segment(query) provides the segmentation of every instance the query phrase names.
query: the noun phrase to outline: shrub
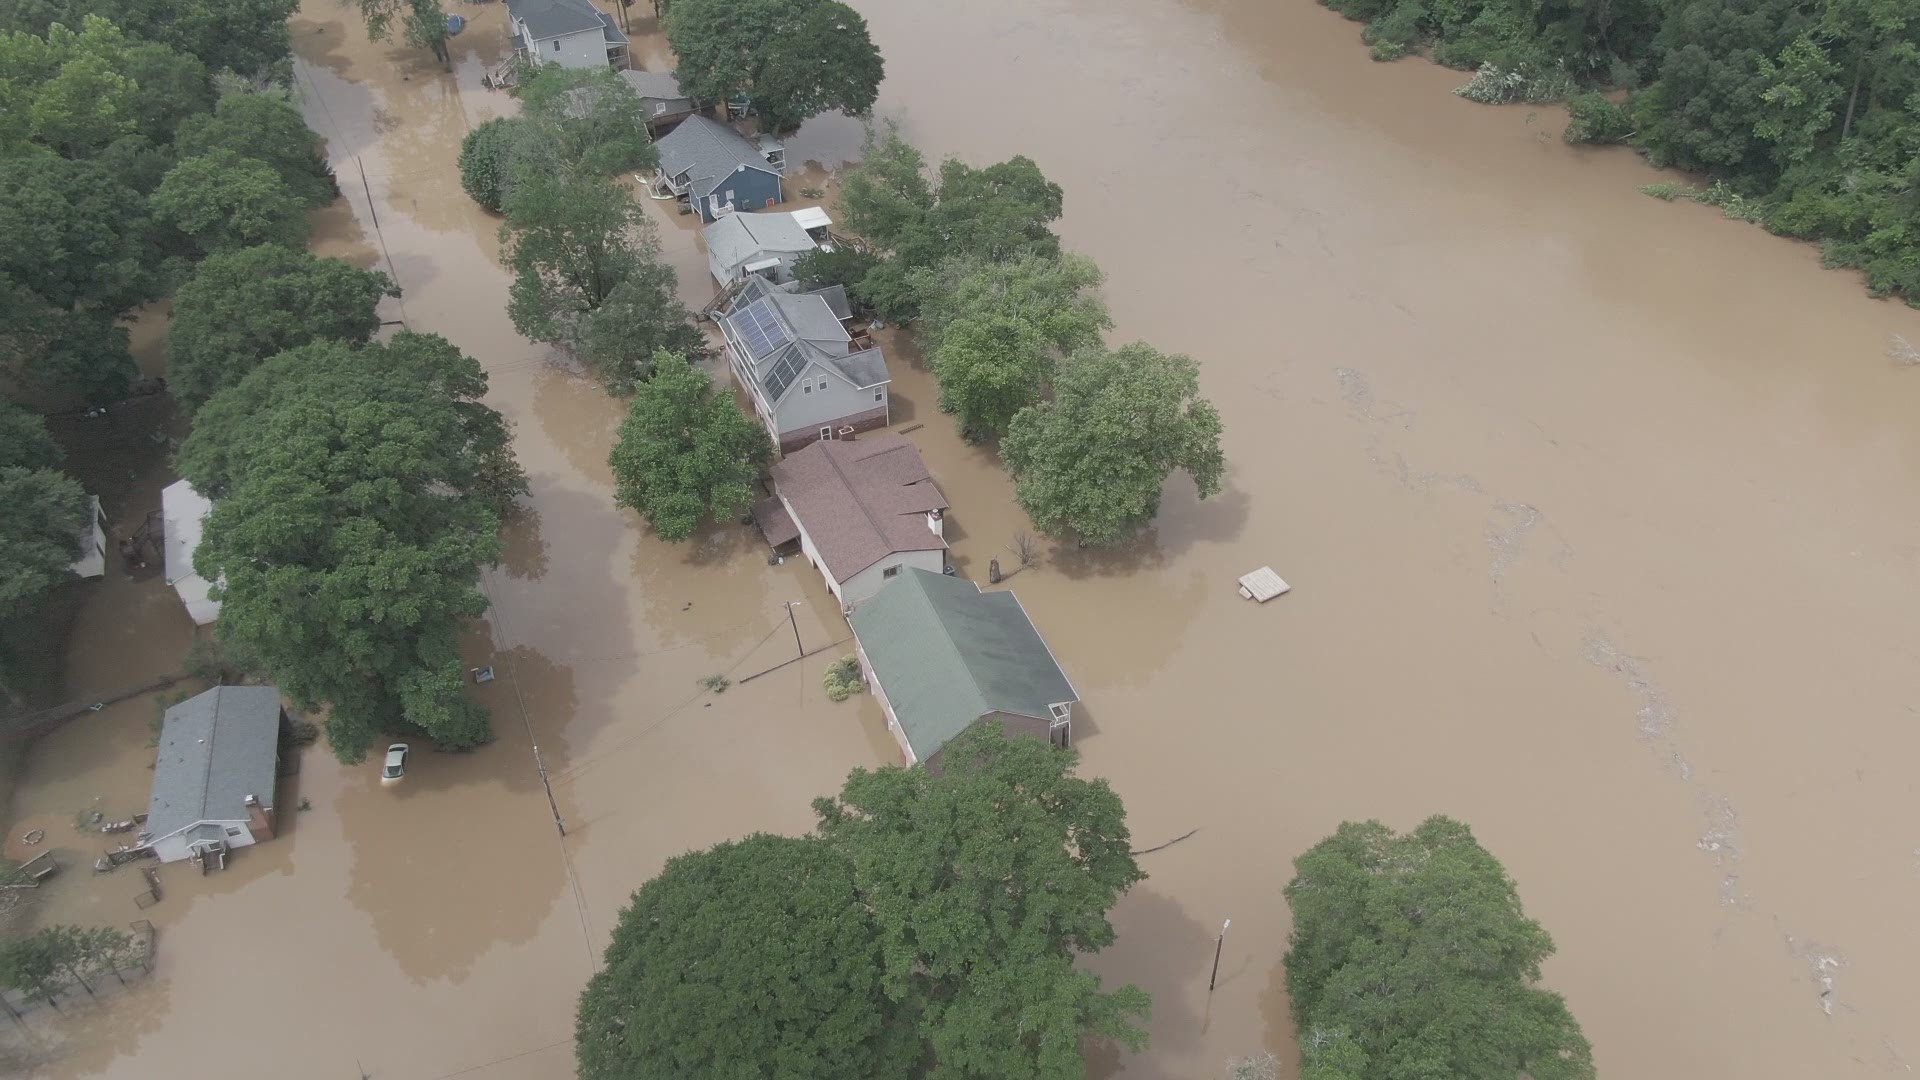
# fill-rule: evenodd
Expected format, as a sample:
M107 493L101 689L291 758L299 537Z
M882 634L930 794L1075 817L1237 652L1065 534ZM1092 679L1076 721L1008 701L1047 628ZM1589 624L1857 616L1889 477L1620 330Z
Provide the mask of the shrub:
M510 161L519 137L520 121L514 118L498 117L487 121L470 131L463 141L458 161L463 189L477 202L489 211L497 213L501 211L507 185Z
M835 702L841 702L866 689L857 656L849 654L836 661L827 668L823 680L824 688L829 699Z
M1370 56L1374 61L1387 62L1397 60L1406 55L1407 47L1403 44L1381 41L1373 44L1370 48Z
M1632 113L1625 104L1614 102L1597 92L1590 91L1575 95L1568 101L1569 119L1562 138L1569 144L1592 143L1611 143L1623 141L1632 131Z
M1639 189L1642 193L1661 200L1670 202L1683 193L1687 193L1688 189L1674 182L1663 181L1643 185Z

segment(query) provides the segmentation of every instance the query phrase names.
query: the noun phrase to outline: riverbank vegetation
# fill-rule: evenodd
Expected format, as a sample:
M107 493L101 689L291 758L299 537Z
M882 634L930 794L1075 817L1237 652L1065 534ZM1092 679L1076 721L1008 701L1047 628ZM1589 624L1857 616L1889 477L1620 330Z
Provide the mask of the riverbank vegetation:
M1630 144L1654 162L1708 175L1715 205L1778 234L1818 242L1828 265L1861 270L1870 291L1920 304L1920 203L1910 197L1920 128L1913 97L1920 88L1920 9L1858 0L1681 0L1675 3L1521 4L1500 0L1434 5L1414 0L1322 0L1336 11L1368 24L1363 36L1382 60L1420 49L1444 65L1477 71L1460 93L1481 102L1568 100L1568 141Z
M1113 321L1098 291L1104 277L1090 259L1063 252L1051 226L1063 211L1064 193L1026 157L977 168L950 158L931 171L921 153L890 129L870 132L865 156L845 174L839 209L847 225L874 249L860 256L806 257L794 269L803 281L845 285L853 299L888 319L911 320L940 389L940 403L971 441L1000 440L1002 459L1017 481L1017 498L1039 530L1086 545L1113 544L1132 536L1156 516L1164 483L1177 470L1190 474L1202 499L1219 492L1225 472L1219 412L1199 394L1197 364L1138 343L1109 351L1102 340Z
M1144 1046L1148 997L1133 985L1110 990L1075 961L1114 942L1108 911L1143 875L1132 856L1122 803L1106 782L1075 776L1077 755L1035 739L1006 736L994 725L978 725L947 744L942 772L898 766L852 772L838 797L815 800L818 828L802 839L760 835L671 859L621 913L603 964L581 995L575 1050L582 1080L651 1080L726 1072L758 1076L944 1076L1026 1080L1079 1080L1086 1075L1081 1043L1089 1036Z
M1551 938L1536 921L1524 917L1514 884L1498 861L1458 821L1434 816L1409 833L1397 835L1377 821L1347 823L1295 860L1295 876L1284 891L1294 922L1284 963L1289 1002L1298 1031L1303 1080L1363 1080L1403 1076L1529 1077L1535 1080L1590 1080L1595 1074L1589 1045L1561 996L1537 987L1542 962L1554 951Z

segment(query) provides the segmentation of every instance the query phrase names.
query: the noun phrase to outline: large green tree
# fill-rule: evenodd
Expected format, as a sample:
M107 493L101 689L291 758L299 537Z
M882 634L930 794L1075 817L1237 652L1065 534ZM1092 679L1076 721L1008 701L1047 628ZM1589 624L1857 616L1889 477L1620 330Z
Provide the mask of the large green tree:
M350 0L360 11L371 40L381 42L388 40L397 27L403 41L410 47L428 50L444 65L451 66L450 52L447 43L446 13L440 0Z
M355 348L334 340L310 344L276 356L202 407L178 461L184 475L216 501L195 561L204 578L221 581L220 640L237 653L251 658L303 709L328 705L328 741L342 762L359 761L377 732L396 729L420 730L445 747L472 747L490 738L486 711L467 697L458 640L464 623L486 610L477 568L500 556L499 514L526 483L510 452L506 422L482 402L487 380L478 363L438 336L401 333L388 343Z
M169 171L150 201L156 219L181 231L205 254L271 242L303 248L309 232L305 203L284 183L274 165L221 148L183 160Z
M663 540L676 541L687 539L704 518L723 519L748 509L754 500L754 483L762 467L773 459L773 447L764 429L742 412L731 395L715 386L711 378L680 355L661 353L654 358L652 377L637 387L610 456L617 505L640 512Z
M504 262L513 274L508 309L517 330L528 337L577 351L583 338L585 318L601 306L622 283L659 258L657 231L624 185L601 177L528 174L517 182L506 200L507 218L500 231Z
M307 125L298 109L278 93L231 93L221 98L211 112L192 116L181 123L176 141L177 152L184 158L225 150L268 164L296 198L310 206L326 205L339 193L317 136Z
M358 269L345 262L271 244L218 253L205 260L177 293L168 329L169 389L191 411L223 389L236 383L269 357L315 341L331 338L355 346L369 341L380 325L376 308L382 297L399 295L386 274Z
M1287 990L1303 1053L1303 1075L1318 1080L1384 1080L1407 1077L1470 1077L1488 1080L1588 1080L1595 1075L1589 1045L1560 995L1538 988L1541 963L1554 949L1546 930L1523 914L1514 884L1498 861L1457 821L1435 816L1403 836L1376 821L1348 823L1295 860L1295 876L1284 892L1294 919L1285 965Z
M860 14L839 0L675 0L664 17L670 45L680 62L676 74L683 92L698 100L720 101L740 92L749 95L760 120L775 132L791 132L812 116L833 109L860 116L872 109L885 66Z
M1112 320L1097 290L1103 279L1097 267L1085 257L1024 255L1011 260L953 259L923 273L914 284L919 296L921 342L940 384L942 406L956 412L964 432L974 438L1003 434L1018 411L1041 400L1060 356L1098 343Z
M769 1080L911 1076L917 1046L913 1031L893 1015L897 1008L883 993L878 935L867 907L854 888L852 863L818 838L797 839L760 834L669 860L659 874L635 892L613 930L604 965L582 992L576 1024L576 1053L580 1080L681 1080L688 1077L751 1077Z
M885 993L914 1018L935 1063L931 1076L990 1080L1079 1080L1086 1075L1081 1041L1088 1035L1118 1040L1138 1050L1146 1038L1135 1023L1148 1013L1148 997L1134 986L1106 991L1097 976L1076 966L1074 957L1109 946L1116 936L1106 914L1126 890L1144 877L1132 856L1122 803L1106 782L1074 776L1077 754L1029 737L1008 738L994 725L982 723L946 745L938 772L922 767L854 770L838 798L816 800L820 835L851 859L855 887L879 929Z
M0 28L44 36L55 22L78 27L88 14L110 19L133 37L162 44L199 60L210 71L230 70L247 77L283 74L290 55L287 21L298 6L297 0L12 0L0 6Z
M6 509L0 516L0 689L11 688L21 675L19 660L10 644L27 625L49 591L70 578L70 566L80 553L79 536L87 515L88 501L79 483L56 468L62 455L38 417L0 398L0 506Z
M615 178L654 167L658 156L648 137L644 107L635 88L611 68L569 68L554 64L535 65L518 87L523 109L517 148L521 168L544 172L557 171Z
M125 333L114 322L123 312L159 293L159 249L153 244L144 200L99 161L71 161L43 152L0 158L0 364L34 391L54 397L107 400L122 394L133 371Z
M70 158L90 156L114 140L135 131L139 88L123 71L127 39L121 29L105 19L89 15L77 29L55 23L42 37L18 31L0 36L0 140L0 146L15 152L29 142Z
M1063 213L1063 189L1045 178L1033 161L1023 156L978 169L952 158L944 162L930 179L922 155L890 128L883 132L870 132L865 157L846 174L839 206L849 228L886 256L862 281L858 291L884 315L897 320L917 315L923 295L921 274L954 257L999 263L1027 255L1058 256L1060 246L1049 225Z
M511 184L511 168L525 125L520 117L493 117L474 127L463 139L458 164L463 188L467 194L487 210L498 213L503 209L505 195Z
M1163 353L1138 342L1110 352L1096 345L1074 353L1057 369L1053 399L1023 409L1012 421L1001 451L1017 482L1016 497L1037 527L1051 535L1074 534L1082 544L1106 544L1120 540L1155 517L1165 481L1177 469L1188 473L1203 500L1220 491L1226 464L1220 447L1222 424L1216 408L1199 394L1197 365L1188 357Z
M611 392L626 397L641 382L652 376L654 357L663 352L691 357L705 352L706 340L676 296L676 274L662 261L645 261L636 267L585 320L577 354Z

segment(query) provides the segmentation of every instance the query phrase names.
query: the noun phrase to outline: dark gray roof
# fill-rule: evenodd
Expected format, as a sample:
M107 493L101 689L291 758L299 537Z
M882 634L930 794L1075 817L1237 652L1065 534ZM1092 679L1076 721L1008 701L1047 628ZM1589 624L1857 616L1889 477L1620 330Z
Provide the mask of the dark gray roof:
M617 28L611 15L601 12L596 12L603 26L604 35L609 45L624 44L628 41L627 37Z
M610 22L587 0L506 0L511 14L525 23L529 34L534 39L543 40L603 27L610 27ZM616 36L610 40L626 40Z
M712 258L721 265L735 270L765 253L784 254L811 252L817 246L811 235L796 222L791 213L764 213L736 212L723 217L703 229L702 234Z
M759 380L763 398L777 405L810 362L830 369L859 389L890 382L883 352L878 347L847 353L850 339L825 294L831 291L795 292L750 275L721 318L732 340L744 344L748 355L743 358Z
M661 171L669 177L686 177L691 184L694 198L703 199L722 181L742 166L777 175L753 143L732 129L705 116L695 114L657 141Z
M264 809L273 807L280 714L279 690L270 686L219 686L166 710L154 772L146 830L155 840L207 821L244 821L249 817L244 799L253 794Z

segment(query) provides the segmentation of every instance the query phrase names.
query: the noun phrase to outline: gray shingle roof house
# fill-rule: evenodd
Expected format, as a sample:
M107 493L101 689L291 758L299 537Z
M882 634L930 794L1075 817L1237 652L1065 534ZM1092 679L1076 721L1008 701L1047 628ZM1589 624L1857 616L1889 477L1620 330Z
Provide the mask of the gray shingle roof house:
M174 706L165 712L144 835L161 861L168 862L188 858L197 849L222 844L232 849L272 838L281 714L279 690L270 686L220 686Z
M725 287L741 280L746 274L760 274L779 284L792 280L791 267L798 258L823 246L832 220L818 207L787 213L728 214L701 230L708 253L709 269L718 284Z
M735 210L760 209L783 201L780 167L770 161L764 148L727 126L702 115L691 115L656 143L660 159L659 182L670 193L687 201L709 223Z
M907 569L916 568L939 574L945 570L947 545L943 537L947 499L933 481L922 458L908 438L890 432L856 440L814 441L775 464L772 470L776 500L784 515L756 514L776 547L784 540L777 523L785 516L803 552L819 570L845 611L868 600Z
M754 404L755 411L783 454L815 440L843 438L889 423L889 376L883 352L877 347L856 345L845 325L847 302L840 286L809 292L776 285L757 275L749 275L717 320L726 341L731 370Z
M909 568L850 616L863 672L908 763L937 766L939 752L952 739L983 718L1000 722L1008 733L1044 737L1062 746L1070 742L1071 709L1078 695L1012 592L983 592L972 582Z
M566 67L587 68L603 66L624 67L627 61L628 40L615 25L611 16L599 10L588 0L507 0L510 43L517 57L524 61L556 63Z
M640 97L649 134L658 139L676 124L698 110L697 103L682 94L674 73L643 71L630 68L620 73Z

